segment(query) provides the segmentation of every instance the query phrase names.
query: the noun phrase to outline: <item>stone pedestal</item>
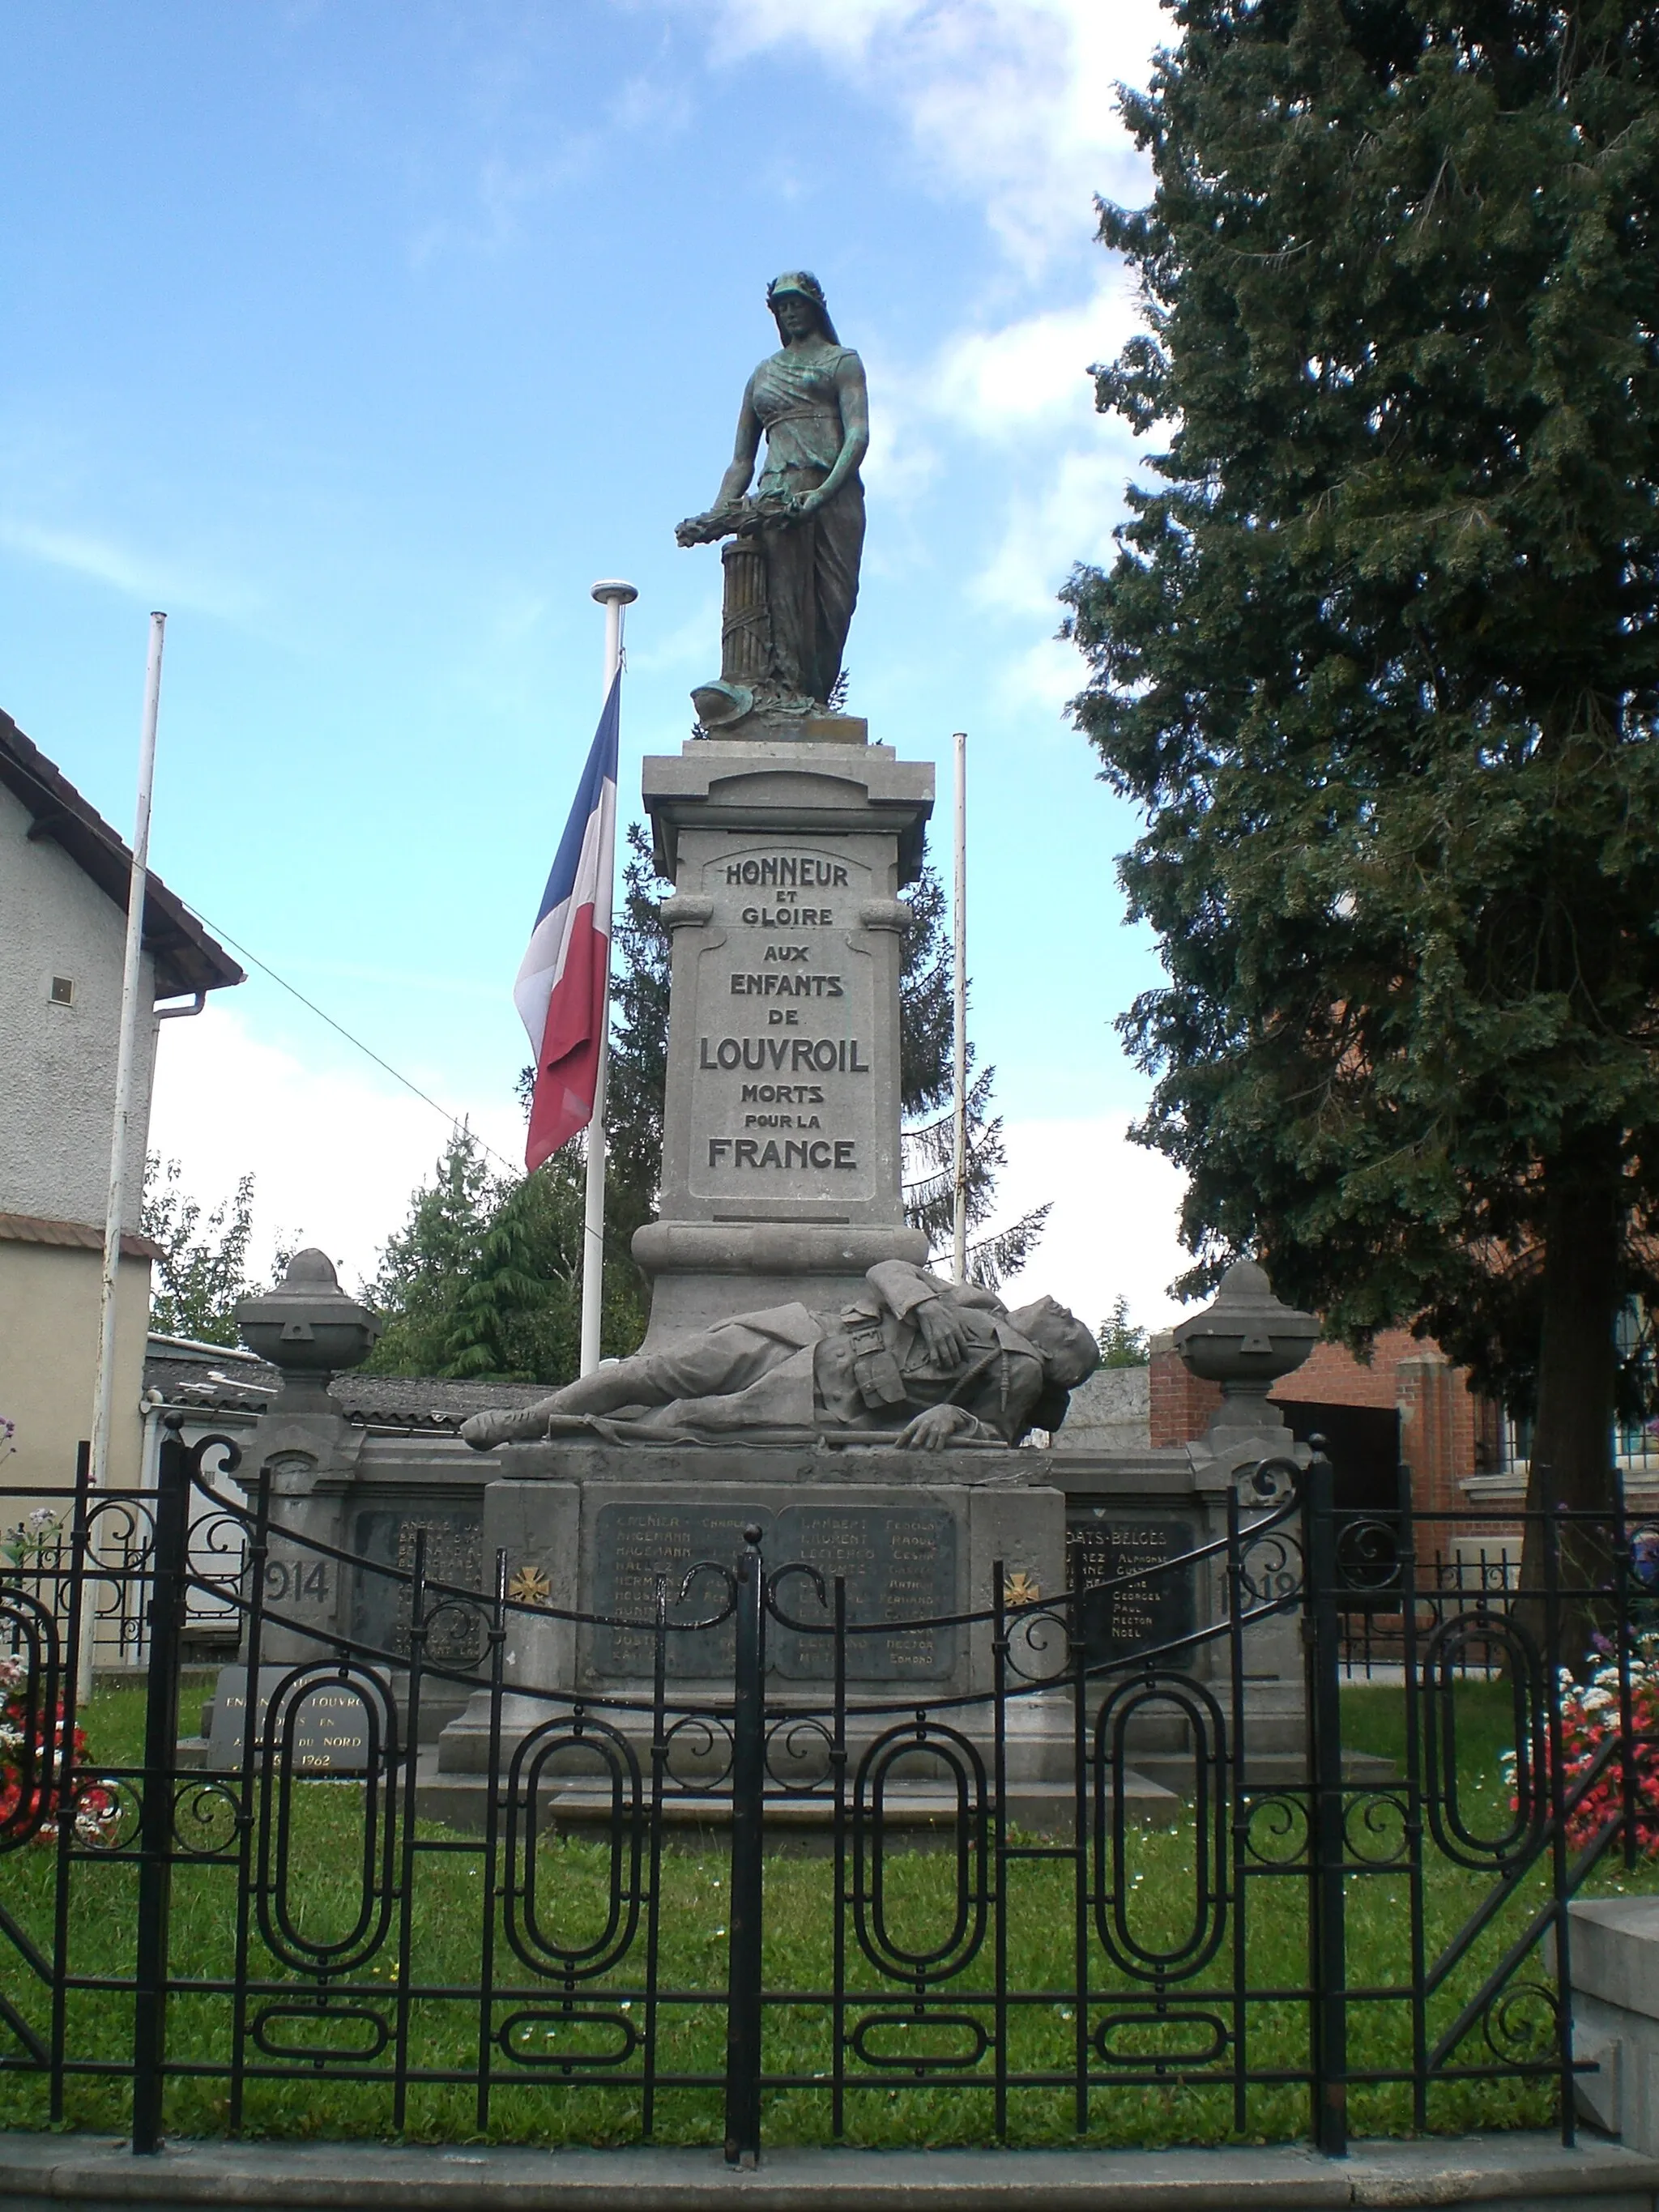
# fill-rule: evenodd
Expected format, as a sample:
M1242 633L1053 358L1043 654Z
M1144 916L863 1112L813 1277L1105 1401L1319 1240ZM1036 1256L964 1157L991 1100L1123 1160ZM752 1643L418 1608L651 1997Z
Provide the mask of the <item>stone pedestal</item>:
M379 1433L331 1410L283 1413L282 1398L260 1421L238 1478L251 1493L261 1463L270 1470L271 1515L261 1643L262 1672L326 1660L330 1638L337 1635L387 1656L399 1705L405 1692L399 1662L408 1650L408 1585L378 1570L410 1571L417 1534L424 1532L428 1574L434 1579L465 1588L489 1588L483 1536L483 1501L499 1469L498 1455L471 1452L454 1435ZM427 1686L421 1733L428 1739L460 1711L465 1695L433 1677ZM441 1621L432 1658L466 1660L472 1651L460 1615ZM234 1702L245 1690L245 1668L221 1669L224 1697ZM210 1739L218 1719L219 1691L204 1710L203 1735ZM348 1555L344 1565L318 1546Z
M670 1053L659 1220L638 1231L632 1249L653 1285L649 1346L733 1313L795 1300L827 1316L861 1288L866 1270L883 1259L927 1260L927 1238L904 1224L900 1190L898 982L906 911L896 894L917 875L933 796L933 768L839 736L833 741L692 739L678 757L647 758L642 785L660 870L676 886L662 911L673 935Z
M602 1711L607 1698L649 1705L654 1640L645 1628L570 1623L533 1608L562 1608L645 1624L653 1620L656 1575L667 1577L674 1620L719 1613L727 1589L719 1571L702 1571L682 1601L681 1584L700 1561L731 1566L743 1551L744 1528L758 1525L768 1571L801 1563L847 1583L850 1702L933 1701L988 1691L995 1679L988 1624L906 1631L902 1620L988 1609L1000 1563L1006 1595L1017 1603L1065 1587L1065 1498L1046 1480L1046 1455L981 1446L925 1455L877 1448L724 1450L554 1443L504 1447L505 1474L486 1492L483 1541L489 1557L505 1553L509 1593L532 1610L514 1613L507 1656L509 1741L525 1732L544 1710L529 1689L591 1696ZM787 1578L780 1601L802 1630L768 1623L768 1703L823 1710L833 1694L832 1642L810 1632L833 1620L805 1574ZM729 1625L668 1638L667 1679L671 1702L730 1701L733 1637ZM489 1760L489 1698L481 1692L441 1735L438 1765L446 1773L481 1773ZM1068 1753L1069 1735L1033 1714L1015 1733ZM648 1712L625 1716L629 1732L648 1736ZM977 1733L974 1712L954 1717Z

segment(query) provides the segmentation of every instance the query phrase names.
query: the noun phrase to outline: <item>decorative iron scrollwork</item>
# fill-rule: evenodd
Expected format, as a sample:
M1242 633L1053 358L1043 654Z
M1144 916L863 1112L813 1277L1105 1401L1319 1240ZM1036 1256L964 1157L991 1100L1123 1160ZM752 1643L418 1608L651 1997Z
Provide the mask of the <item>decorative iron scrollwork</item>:
M1159 2075L1171 2070L1212 2067L1225 2057L1232 2040L1225 2022L1214 2012L1188 2008L1138 2009L1112 2012L1099 2021L1092 2033L1093 2046L1103 2061L1115 2067L1141 2069ZM1202 2031L1202 2040L1191 2039L1171 2047L1158 2039L1195 2028ZM1115 2039L1121 2034L1137 2039L1126 2049Z
M629 2015L620 2011L571 2008L544 2009L525 2008L512 2012L498 2027L495 2039L503 2052L517 2064L570 2074L578 2069L610 2068L623 2064L640 2045L641 2036ZM611 2048L583 2049L576 2039L597 2028L614 2032L616 2039Z
M1340 1583L1345 1589L1367 1595L1398 1586L1401 1577L1398 1524L1378 1516L1343 1517L1335 1532L1335 1556Z
M364 2065L381 2055L392 2039L389 2025L380 2013L360 2004L281 2002L264 2006L250 2021L251 2038L260 2051L271 2058L304 2062L322 2069L330 2063ZM323 2043L299 2038L280 2040L271 2033L274 2024L285 2021L331 2033L355 2027L368 2031L362 2039L349 2043Z
M874 2069L907 2070L921 2076L933 2070L967 2070L977 2065L990 2048L990 2037L981 2022L969 2014L923 2008L912 2013L884 2012L864 2015L852 2029L847 2039L849 2047L863 2063ZM872 2038L937 2036L953 2032L967 2039L965 2046L956 2050L903 2048L887 2050L872 2047Z
M1008 1671L1020 1681L1042 1688L1064 1680L1071 1665L1071 1630L1064 1613L1054 1607L1044 1607L1005 1616L1006 1664Z
M821 1790L833 1771L835 1745L832 1729L817 1717L786 1714L770 1723L764 1737L767 1776L785 1795L807 1796Z
M665 1728L662 1774L665 1784L683 1794L712 1796L728 1785L733 1760L733 1742L729 1718L714 1711L696 1711L682 1714Z
M391 1778L398 1759L396 1707L389 1683L375 1671L343 1665L326 1670L313 1665L295 1667L278 1680L266 1705L258 1749L260 1799L258 1899L260 1933L275 1956L295 1971L338 1976L359 1971L380 1950L390 1928L393 1901L396 1820ZM298 1793L319 1771L305 1764L299 1746L306 1705L325 1687L331 1701L349 1699L362 1712L362 1755L349 1770L362 1781L355 1805L358 1833L354 1849L340 1854L340 1866L355 1875L356 1906L348 1902L337 1933L314 1934L305 1925L306 1893L296 1879Z
M191 1778L174 1791L171 1832L182 1856L193 1859L223 1857L234 1849L241 1832L241 1808L237 1791L221 1778Z
M1343 1807L1343 1838L1348 1856L1363 1864L1373 1867L1397 1864L1406 1860L1410 1844L1409 1809L1405 1796L1394 1791L1373 1790L1351 1796Z
M1438 1848L1458 1865L1486 1872L1530 1856L1540 1845L1549 1814L1544 1672L1537 1647L1513 1613L1482 1610L1455 1615L1437 1627L1425 1645L1421 1669L1425 1802L1431 1832ZM1512 1812L1507 1824L1486 1834L1478 1833L1464 1805L1457 1751L1457 1689L1473 1652L1482 1672L1497 1663L1509 1683L1513 1732Z
M1251 1791L1244 1802L1244 1843L1248 1856L1260 1865L1278 1868L1295 1866L1306 1859L1310 1847L1311 1825L1305 1800L1279 1791L1262 1793Z
M1540 1982L1528 1981L1511 1984L1494 1995L1481 2014L1482 2036L1493 2057L1508 2064L1548 2060L1559 2048L1560 2003L1559 1993Z

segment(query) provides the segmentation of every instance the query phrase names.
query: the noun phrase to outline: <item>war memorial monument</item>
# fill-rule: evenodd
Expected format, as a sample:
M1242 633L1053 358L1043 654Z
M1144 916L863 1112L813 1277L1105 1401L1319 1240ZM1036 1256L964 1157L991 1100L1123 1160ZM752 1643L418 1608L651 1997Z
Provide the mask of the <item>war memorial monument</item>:
M645 759L642 787L672 940L669 1055L659 1218L636 1233L633 1253L653 1287L649 1329L640 1350L532 1403L482 1411L418 1447L347 1431L317 1373L365 1357L372 1323L305 1255L277 1292L245 1310L245 1334L295 1382L263 1422L285 1525L321 1541L404 1560L405 1528L424 1527L436 1573L470 1584L500 1555L516 1604L508 1679L577 1696L627 1699L649 1686L651 1634L569 1616L647 1623L663 1576L679 1620L708 1611L698 1563L731 1561L755 1530L771 1568L798 1562L845 1582L850 1675L866 1692L949 1699L990 1686L989 1630L939 1622L987 1607L997 1576L1011 1605L1146 1570L1084 1613L1091 1655L1105 1659L1188 1633L1220 1602L1208 1565L1156 1570L1224 1532L1229 1491L1262 1459L1297 1450L1265 1392L1307 1354L1315 1324L1278 1304L1258 1268L1236 1267L1213 1305L1176 1332L1188 1363L1231 1394L1202 1445L1127 1453L1066 1449L1066 1401L1099 1360L1091 1329L1047 1297L1010 1311L991 1291L930 1272L927 1237L905 1223L901 1190L899 990L906 888L919 874L934 792L932 764L902 758L841 706L842 653L858 594L868 410L862 364L838 339L817 280L797 270L768 288L781 343L748 380L732 459L710 510L679 524L683 546L720 544L724 586L720 672L693 691L697 725L677 752ZM1248 1661L1252 1756L1299 1761L1304 1721L1296 1623L1289 1615L1253 1629ZM458 1818L489 1764L487 1695L426 1716L437 1736L422 1801ZM1071 1769L1070 1713L1039 1696L1020 1706L1008 1781L1036 1807ZM821 1697L829 1643L774 1625L767 1648L770 1699ZM667 1639L677 1693L720 1695L730 1633ZM1147 1717L1138 1739L1149 1802L1181 1784L1180 1724ZM398 1625L356 1620L352 1591L319 1578L306 1617L314 1627L395 1638ZM805 1623L829 1619L805 1577L790 1603ZM1199 1661L1224 1669L1224 1638Z

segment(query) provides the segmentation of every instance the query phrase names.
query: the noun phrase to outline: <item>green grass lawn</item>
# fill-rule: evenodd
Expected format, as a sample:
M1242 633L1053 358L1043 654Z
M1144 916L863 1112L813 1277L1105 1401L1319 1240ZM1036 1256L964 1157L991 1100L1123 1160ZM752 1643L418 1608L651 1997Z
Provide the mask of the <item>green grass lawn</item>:
M608 2143L638 2140L642 2124L638 2087L594 2085L580 2062L643 2017L642 1938L580 2001L619 2024L580 2029L558 2014L559 1988L501 1954L496 1976L532 1993L495 2008L493 2035L515 2010L526 2016L492 2047L495 2089L481 2135L471 2086L416 2083L402 2128L407 2140ZM483 1869L473 1839L422 1825L413 1889L408 2034L413 2067L471 2071L477 2061L479 2007L464 1994L478 1973ZM661 1891L661 1987L685 1999L660 2007L659 2071L719 2078L724 2057L727 1889L723 1853L694 1847L665 1853ZM241 2124L249 2135L386 2138L397 2132L390 2082L349 2080L337 2061L309 2058L319 2033L309 1984L255 1937L249 1978L300 2008L268 2025L266 2041L291 2057L281 2078L250 2081ZM1069 2075L1076 2053L1073 1869L1067 1861L1015 1862L1009 1872L1008 1986L1039 2000L1012 2009L1006 2036L1012 2073ZM957 2081L919 2083L901 2070L851 2062L846 2136L867 2144L973 2143L993 2139L993 2104L983 2060ZM355 1784L301 1784L292 1842L295 1924L316 1941L343 1936L356 1916L361 1792ZM1095 2144L1234 2141L1231 2090L1221 2078L1161 2078L1148 2065L1129 2083L1093 2087L1084 2140ZM780 1856L768 1861L765 1984L780 1993L825 1991L832 1980L833 1865L827 1858ZM768 2006L766 2067L802 2083L767 2092L763 2130L772 2144L830 2140L831 2014L821 2002ZM175 1874L171 1951L176 1973L204 1985L230 1984L235 1966L234 1869L203 1863ZM1152 1948L1174 1942L1193 1911L1192 1828L1136 1829L1123 1866L1132 1933ZM135 1869L95 1857L77 1867L69 1940L73 1972L120 1982L131 1977ZM1352 1990L1399 1985L1409 1972L1409 1896L1405 1877L1383 1871L1349 1881L1348 1978ZM1249 1882L1244 1918L1252 1987L1290 1990L1306 1982L1306 1881L1269 1875ZM607 1914L609 1853L592 1841L558 1841L538 1852L538 1905L566 1942L597 1936ZM1549 2124L1556 2106L1548 2081L1461 2079L1436 2084L1428 2120L1437 2130ZM939 1851L900 1854L888 1866L886 1910L897 1938L921 1949L943 1937L955 1911L953 1859ZM1505 1805L1497 1756L1510 1739L1502 1687L1471 1684L1459 1695L1459 1757L1470 1814L1501 1824ZM899 2058L909 2046L968 2051L970 2031L905 2025L906 1990L872 1968L848 1936L848 1984L860 1993L847 2026L872 2012L897 2016L866 2041L873 2055ZM1115 1968L1091 1929L1089 2023L1097 2028L1122 1991L1143 2021L1117 2027L1115 2049L1176 2057L1202 2038L1194 2026L1146 2024L1147 1991ZM369 2037L398 2014L395 1936L336 1986L332 2038ZM170 2059L222 2066L230 2046L232 1996L211 1985L177 1994L170 2005ZM117 1988L70 1992L67 2046L76 2058L121 2062L131 2046L131 1998ZM1270 1996L1249 2004L1245 2051L1255 2070L1307 2065L1307 2006ZM0 1904L37 1944L50 1939L53 1854L28 1849L0 1862ZM1023 2146L1078 2142L1073 2090L1059 2082L1010 2089L1008 2141ZM1430 2039L1449 2022L1543 1893L1529 1880L1430 2007ZM1351 2005L1351 2065L1383 2069L1408 2062L1411 2029L1405 2004L1380 1997ZM1437 1861L1425 1887L1427 1952L1431 1959L1490 1891L1490 1879ZM122 1690L99 1696L87 1717L94 1760L111 1769L137 1762L142 1693ZM1353 1749L1400 1756L1401 1693L1361 1687L1344 1692L1345 1741ZM717 2087L660 2090L654 2132L664 2142L719 2142L723 2125ZM226 2081L208 2073L170 2084L167 2124L176 2135L214 2135L230 2124ZM1308 2131L1307 2089L1288 2081L1250 2088L1245 2140L1295 2139ZM69 2079L65 2124L117 2134L127 2126L129 2089L118 2078L82 2073ZM1357 2135L1409 2131L1413 2119L1409 2090L1395 2083L1352 2090L1350 2117ZM0 2070L0 2120L20 2127L48 2124L46 2086L38 2074ZM43 2030L47 1998L0 1933L0 1990ZM982 1995L993 1986L990 1938L955 1987ZM1231 1974L1230 1936L1199 1988L1223 1989ZM1650 1886L1655 1877L1609 1866L1598 1887ZM1174 2011L1218 2011L1175 1986ZM1476 2033L1463 2055L1491 2061ZM0 2020L0 2057L17 2050Z

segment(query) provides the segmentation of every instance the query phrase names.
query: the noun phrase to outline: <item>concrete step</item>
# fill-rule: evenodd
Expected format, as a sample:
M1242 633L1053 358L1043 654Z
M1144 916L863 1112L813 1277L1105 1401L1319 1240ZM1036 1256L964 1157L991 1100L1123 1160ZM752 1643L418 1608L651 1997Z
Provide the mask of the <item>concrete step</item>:
M488 1788L483 1775L442 1771L428 1752L417 1767L416 1802L418 1816L477 1833L483 1829L488 1809ZM954 1828L957 1805L954 1791L921 1784L903 1784L886 1791L885 1821L923 1845L930 1838L943 1840ZM833 1826L833 1802L827 1796L789 1797L768 1796L764 1816L766 1833L775 1842L829 1848ZM1070 1790L1052 1784L1011 1784L1004 1802L1010 1823L1035 1834L1066 1832L1074 1821L1074 1801ZM545 1791L548 1827L555 1833L590 1834L610 1821L611 1793L582 1782ZM730 1794L706 1797L675 1791L664 1796L665 1825L678 1834L724 1835L732 1823ZM1171 1821L1179 1814L1181 1800L1174 1790L1133 1769L1125 1773L1124 1803L1142 1821Z
M0 2203L12 2212L75 2205L93 2212L142 2205L160 2212L203 2206L366 2212L911 2212L929 2204L956 2212L1251 2212L1386 2206L1397 2212L1462 2204L1469 2212L1524 2212L1600 2204L1608 2212L1651 2212L1659 2187L1659 2161L1595 2139L1567 2150L1553 2136L1516 2130L1487 2136L1356 2142L1347 2159L1327 2160L1301 2143L1216 2149L768 2149L752 2172L728 2169L718 2149L449 2148L376 2143L177 2142L146 2158L110 2136L0 2134Z

